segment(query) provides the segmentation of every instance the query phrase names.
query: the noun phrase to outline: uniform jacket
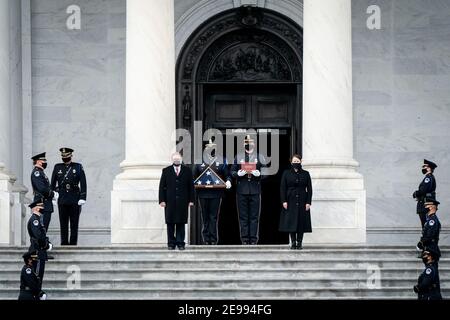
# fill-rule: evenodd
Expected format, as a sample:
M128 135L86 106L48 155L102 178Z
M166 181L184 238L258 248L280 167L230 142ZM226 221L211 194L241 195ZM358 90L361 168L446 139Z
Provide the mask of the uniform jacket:
M44 212L53 212L53 207L52 200L54 196L54 193L51 188L49 180L45 173L43 169L35 166L31 174L31 182L33 190L34 196L34 201L43 200L44 204Z
M442 298L440 291L440 282L439 275L438 266L437 262L433 262L426 265L425 269L419 277L417 286L418 296L418 300L441 300Z
M437 247L438 245L441 226L440 222L436 214L432 214L434 215L427 216L427 220L423 227L422 234L420 241L423 247L428 247L432 246Z
M250 156L246 153L243 154L238 154L234 161L232 166L231 173L232 177L237 180L236 186L236 190L237 194L246 195L257 195L261 193L261 180L264 178L262 174L258 177L256 177L251 174L247 174L239 178L238 172L241 168L241 164L248 163L255 163L255 169L260 171L265 165L261 164L266 162L263 156L259 154L253 153Z
M182 223L186 224L188 220L189 207L189 202L195 202L195 195L193 177L191 169L183 165L180 166L180 172L178 176L176 174L173 166L165 167L162 172L159 188L159 203L164 202L166 203L165 212L165 217L166 223Z
M21 272L20 283L20 291L19 300L39 300L39 296L41 291L41 286L42 284L37 274L32 266L24 265Z
M422 213L426 215L427 211L424 206L424 198L429 197L435 197L436 184L436 180L433 174L427 174L421 182L419 186L418 190L415 191L413 195L416 200L417 198L417 213Z
M51 181L51 188L59 193L58 205L77 205L79 200L86 200L87 194L87 186L85 173L82 165L78 163L73 162L67 165L63 163L56 164L53 171Z
M28 221L27 227L28 233L30 237L30 251L38 250L40 258L46 258L46 251L49 247L49 241L44 227L41 221L40 217L33 213Z
M312 198L312 187L311 178L309 172L301 169L296 172L293 168L284 171L281 179L280 194L281 203L287 202L288 206L287 210L283 208L280 217L280 221L279 230L283 232L311 232L311 221L309 212L307 212L305 208L306 204L311 204Z

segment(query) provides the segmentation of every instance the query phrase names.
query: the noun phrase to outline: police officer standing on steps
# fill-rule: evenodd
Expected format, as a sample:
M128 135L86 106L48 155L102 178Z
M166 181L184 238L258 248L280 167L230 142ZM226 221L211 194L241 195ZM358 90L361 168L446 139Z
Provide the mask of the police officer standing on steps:
M233 177L237 179L237 203L240 227L240 233L242 244L247 245L256 245L259 237L259 226L261 195L261 169L265 161L264 157L256 152L254 140L248 134L244 141L244 146L245 150L244 154L238 154L234 161L231 172Z
M441 203L434 198L424 198L424 207L427 212L426 221L423 228L422 233L422 237L417 245L417 249L424 250L425 248L432 249L440 253L440 250L438 245L441 226L440 222L436 214L438 205Z
M424 248L425 249L422 255L422 259L425 265L425 269L419 277L417 285L414 286L414 292L418 294L418 300L442 300L440 289L440 283L438 267L438 263L440 256L440 252L436 250L437 247Z
M420 218L422 228L426 221L426 217L427 211L424 206L424 198L430 198L430 197L434 198L436 195L435 191L436 189L436 180L433 174L434 171L437 166L436 164L428 160L424 159L424 163L422 167L422 172L425 176L420 184L418 189L413 193L413 197L417 202L417 213Z
M51 215L53 211L53 204L52 202L53 198L57 200L59 196L58 192L52 191L49 180L44 171L47 167L46 152L39 154L32 157L34 167L31 174L31 184L33 189L34 197L34 201L43 200L44 207L41 212L46 233L48 230L51 219Z
M78 163L72 162L72 158L74 150L70 148L61 148L60 150L63 163L56 164L54 168L51 180L51 185L52 189L59 191L58 205L60 222L61 236L61 245L77 245L79 218L82 206L86 203L87 193L87 186L85 173L82 165ZM68 227L70 221L70 240L69 242Z
M30 237L30 243L29 252L38 252L38 259L35 264L35 271L39 278L41 282L43 281L45 269L45 263L48 257L47 255L47 251L51 251L52 247L53 247L46 235L46 230L42 223L41 216L41 212L44 208L44 204L38 200L29 205L32 211L32 214L28 221L27 226L28 233Z
M22 256L24 260L25 265L22 267L20 281L20 292L18 300L22 301L27 300L46 300L47 295L42 290L42 283L36 271L35 266L38 260L38 251L28 251Z
M231 180L226 159L218 159L215 152L216 144L210 140L205 146L203 159L204 163L195 165L194 176L197 179L195 185L200 204L202 217L202 235L204 244L209 245L216 245L218 242L218 218L224 190L222 187L229 189L231 188Z

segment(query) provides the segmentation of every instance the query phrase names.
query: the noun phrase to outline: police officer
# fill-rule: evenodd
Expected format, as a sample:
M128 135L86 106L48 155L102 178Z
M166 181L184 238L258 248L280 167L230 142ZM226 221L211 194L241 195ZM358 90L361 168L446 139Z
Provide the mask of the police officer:
M41 281L38 275L35 270L34 264L38 261L38 255L37 251L28 251L22 256L25 264L22 268L20 280L20 289L19 300L38 300L41 295L41 291L42 285Z
M56 164L53 171L51 181L51 186L53 190L57 190L59 193L58 205L60 222L61 236L61 245L77 245L79 218L82 206L86 203L87 191L86 176L82 165L78 163L72 162L72 158L74 150L70 148L61 148L60 150L63 163ZM68 227L70 221L70 240L69 242Z
M427 211L424 206L424 197L435 197L436 193L435 194L436 186L436 180L433 174L434 171L437 166L436 164L428 160L424 159L424 163L422 167L422 172L425 176L420 184L418 189L413 193L413 197L417 202L417 213L420 218L422 228L426 221L426 217Z
M43 199L44 207L41 211L44 226L46 231L48 231L49 226L51 219L51 215L53 211L53 204L52 202L53 198L57 199L59 195L57 192L52 191L49 180L46 175L44 171L47 167L46 152L39 154L32 157L34 167L31 174L31 182L33 190L34 196L34 200L32 201L37 201Z
M244 141L245 152L236 156L231 170L233 178L237 178L237 202L240 226L240 233L242 244L256 245L259 237L259 227L261 192L261 169L265 160L263 156L255 152L255 144L253 139L248 134Z
M418 300L442 300L440 289L440 283L438 267L438 261L441 253L436 250L437 247L431 247L425 249L422 256L422 259L425 265L425 269L419 277L418 280L418 284L414 286L414 292L418 294Z
M29 205L32 211L32 214L28 221L27 226L28 233L30 237L30 243L29 252L38 252L38 259L35 264L35 270L40 280L43 281L44 274L45 270L45 263L48 258L47 251L51 251L52 245L46 235L46 229L42 223L41 214L41 210L44 210L44 203L38 200Z
M441 226L440 222L436 214L438 205L441 203L434 198L424 198L424 207L427 212L426 221L423 227L422 236L416 247L420 250L424 250L424 248L433 248L435 251L440 252L438 245Z
M202 235L204 244L209 245L216 245L218 242L218 234L217 225L222 199L224 195L224 188L213 187L217 184L222 185L225 180L225 189L231 189L231 175L230 177L226 159L218 159L216 155L216 144L209 140L209 143L205 145L204 155L203 157L204 163L196 165L194 171L195 185L200 204L202 216ZM205 183L201 182L205 179Z

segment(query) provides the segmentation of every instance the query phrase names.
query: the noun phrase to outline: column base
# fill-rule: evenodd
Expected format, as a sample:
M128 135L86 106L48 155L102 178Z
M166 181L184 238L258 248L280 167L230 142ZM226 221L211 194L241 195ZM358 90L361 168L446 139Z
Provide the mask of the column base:
M21 196L24 190L20 188L14 188L15 177L4 170L4 166L0 163L0 245L22 245L22 235L23 215L24 211L22 205Z
M364 188L363 176L356 171L357 162L353 160L351 161L318 161L310 162L304 161L304 169L310 172L313 186L313 199L311 209L312 233L305 236L305 243L348 244L366 244L366 192Z
M164 211L159 205L159 182L162 168L167 165L132 165L124 163L120 166L125 170L115 178L111 195L111 244L167 244L167 237Z

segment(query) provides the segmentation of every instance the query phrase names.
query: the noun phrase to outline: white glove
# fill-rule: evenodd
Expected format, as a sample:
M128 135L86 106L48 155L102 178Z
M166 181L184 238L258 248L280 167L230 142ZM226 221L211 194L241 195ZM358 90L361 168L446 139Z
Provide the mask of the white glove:
M258 170L253 170L252 172L253 176L258 177L261 175L260 171Z
M52 203L55 207L57 204L57 200L53 199L52 202Z
M54 192L54 200L58 200L59 196L59 193L55 191Z
M51 251L53 247L52 243L50 243L48 244L49 248L48 247L47 251Z
M239 177L241 177L245 175L246 173L246 171L241 169L242 170L239 170L237 174L238 174Z
M44 292L43 294L42 292L39 298L39 300L46 300L47 298L47 294Z
M226 184L226 189L230 189L232 186L231 182L227 180L225 184Z
M84 200L79 200L78 203L79 206L81 206L85 204L87 202Z

